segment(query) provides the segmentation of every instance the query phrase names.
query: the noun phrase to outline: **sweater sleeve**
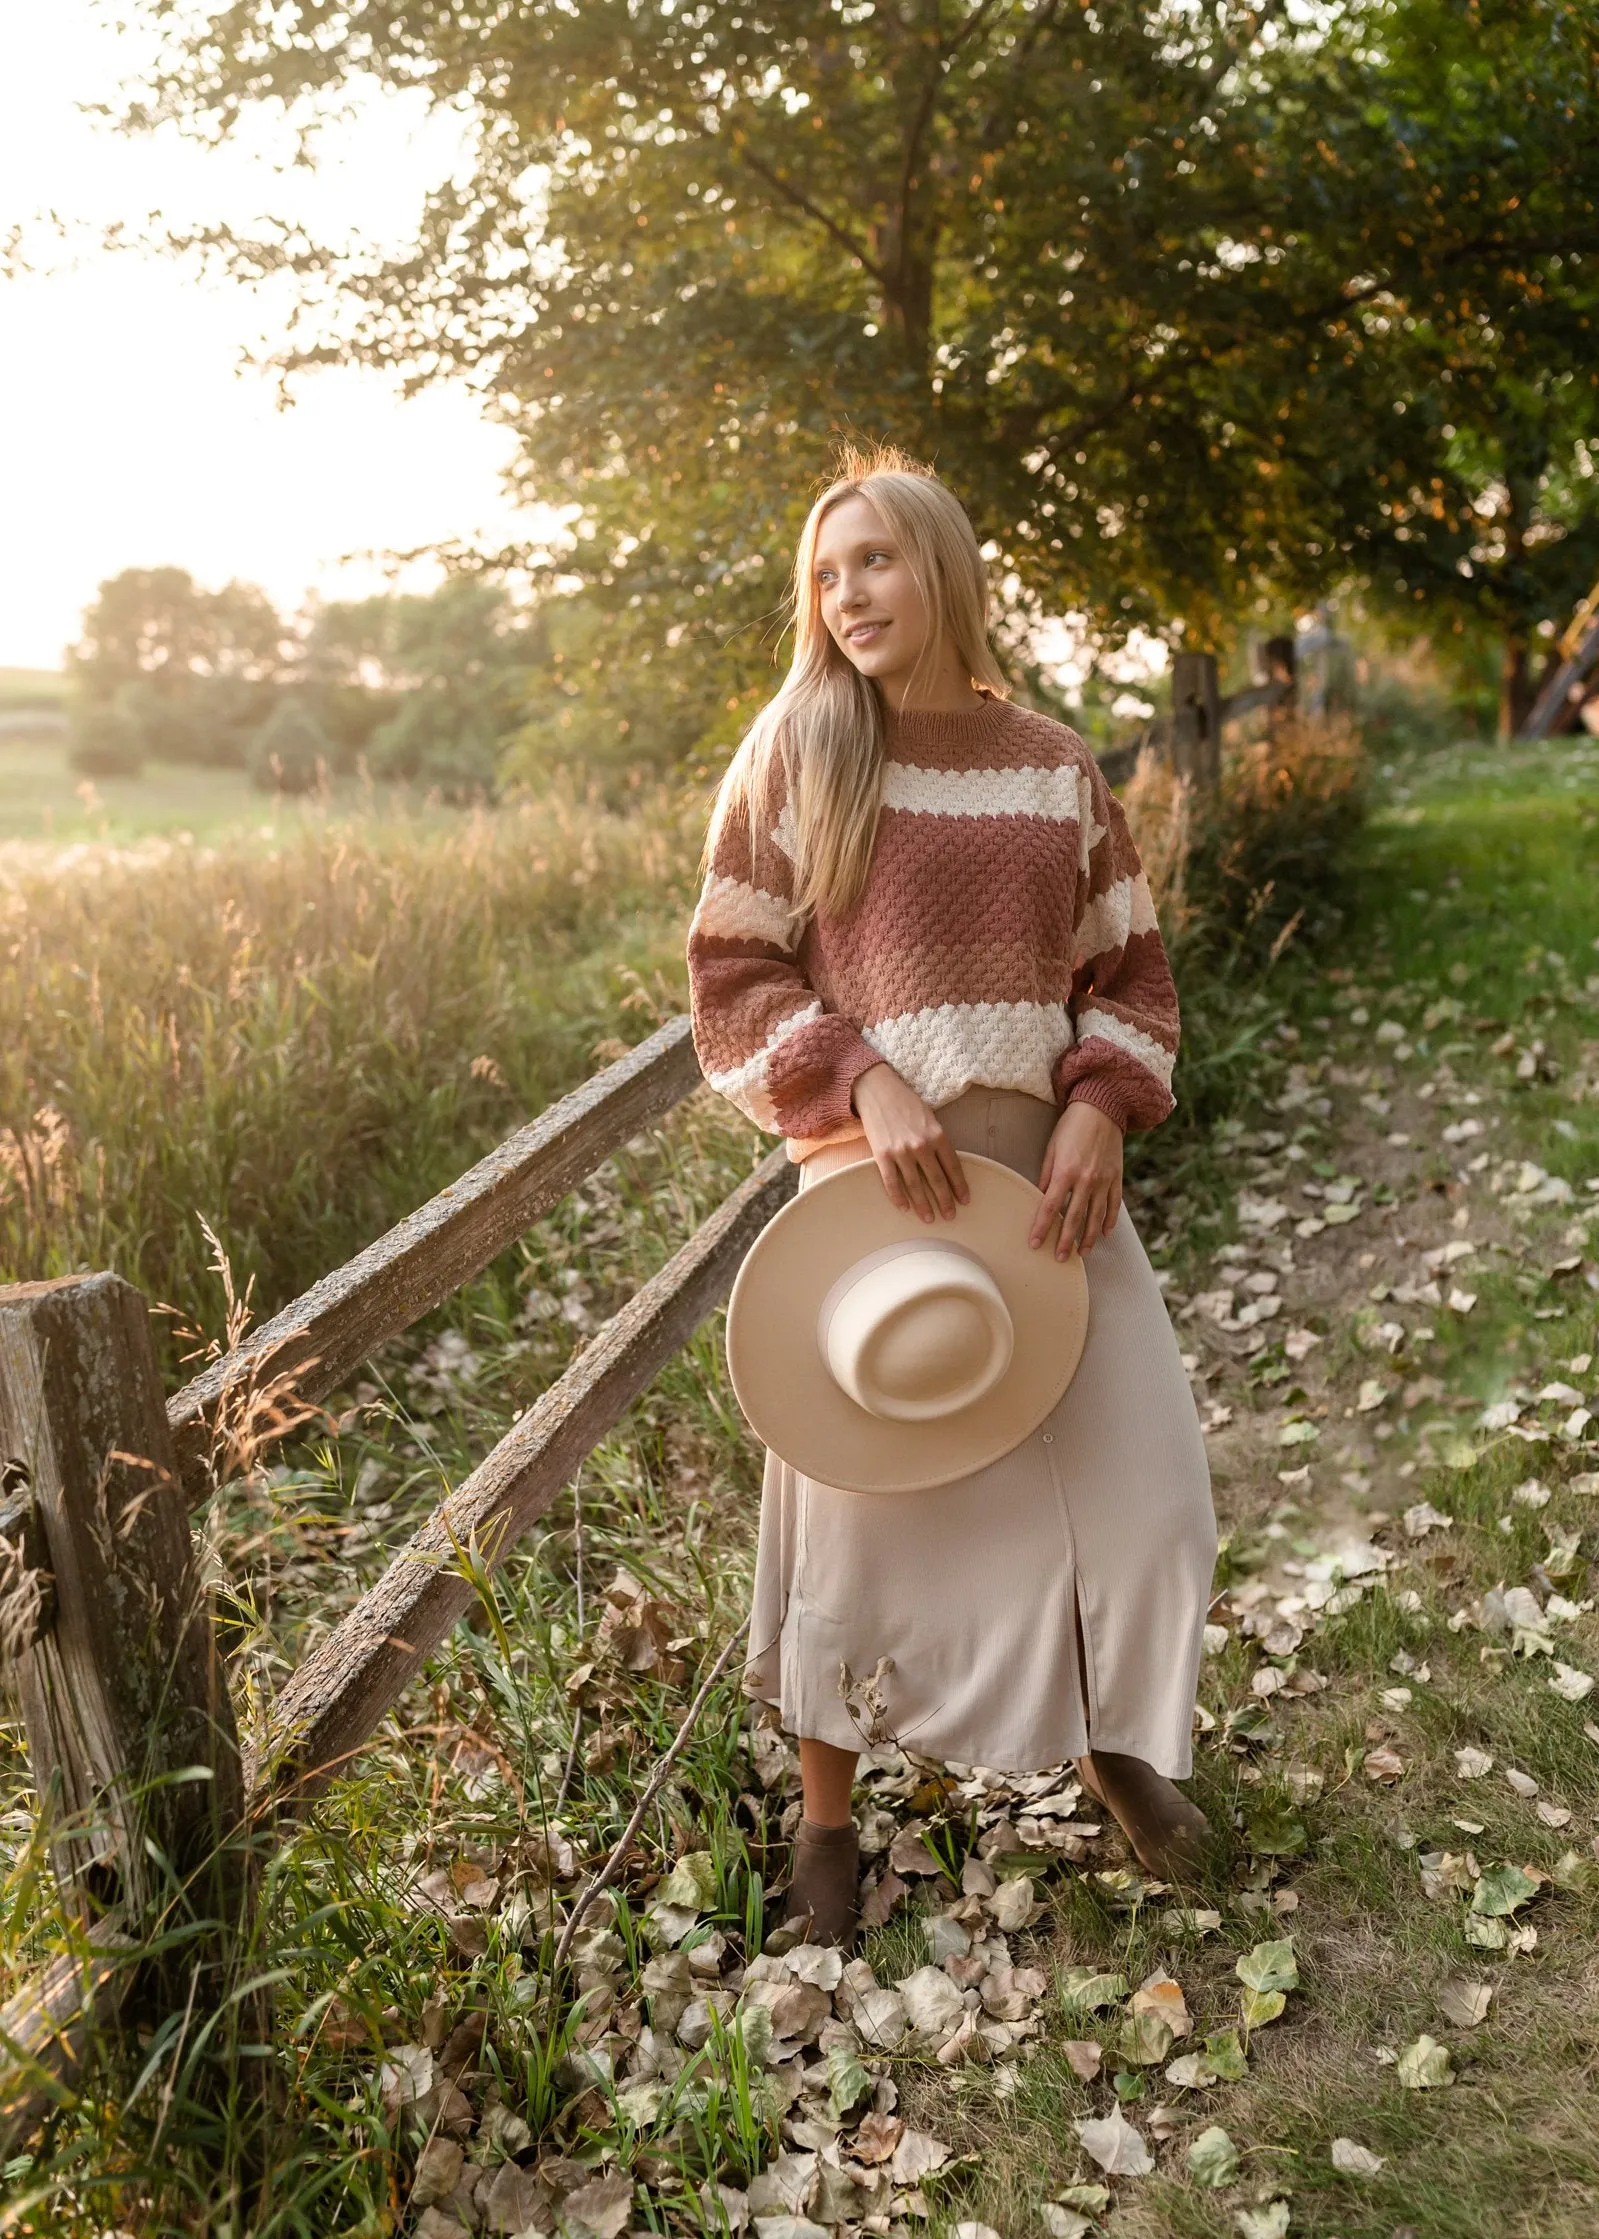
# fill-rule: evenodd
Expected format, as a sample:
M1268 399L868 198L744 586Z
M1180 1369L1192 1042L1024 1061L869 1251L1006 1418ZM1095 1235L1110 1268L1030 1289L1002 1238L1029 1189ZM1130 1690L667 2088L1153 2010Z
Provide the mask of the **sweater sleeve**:
M780 792L754 820L735 810L721 823L687 942L694 1045L707 1083L760 1127L793 1138L820 1137L850 1123L853 1082L882 1058L847 1019L827 1010L805 977L797 955L806 920L794 904L791 820Z
M1060 1104L1087 1101L1110 1116L1125 1131L1150 1130L1175 1108L1171 1085L1179 1038L1178 1000L1147 880L1122 807L1091 757L1080 783L1082 802L1080 870L1074 938L1071 1011L1076 1041L1055 1063L1054 1086Z

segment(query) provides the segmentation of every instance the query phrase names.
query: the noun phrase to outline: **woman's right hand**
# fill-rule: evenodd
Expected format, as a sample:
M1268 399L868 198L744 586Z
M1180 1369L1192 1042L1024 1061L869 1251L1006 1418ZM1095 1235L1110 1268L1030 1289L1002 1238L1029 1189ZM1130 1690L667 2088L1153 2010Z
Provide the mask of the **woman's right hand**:
M882 1061L856 1077L852 1099L888 1195L895 1207L913 1212L926 1223L938 1214L953 1220L957 1206L967 1204L970 1194L958 1154L935 1114L890 1065Z

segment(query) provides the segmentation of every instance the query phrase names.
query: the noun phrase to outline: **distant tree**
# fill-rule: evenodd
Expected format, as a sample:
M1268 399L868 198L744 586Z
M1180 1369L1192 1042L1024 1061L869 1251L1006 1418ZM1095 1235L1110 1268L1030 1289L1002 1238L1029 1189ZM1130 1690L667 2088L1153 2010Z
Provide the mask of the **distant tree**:
M214 592L203 590L183 568L129 569L101 584L96 601L85 611L82 637L68 658L75 694L91 704L119 703L139 729L146 759L234 763L242 762L248 737L269 715L277 688L293 658L292 638L263 591L234 581Z
M328 605L317 612L305 638L304 672L310 689L337 704L341 695L366 694L372 719L362 742L374 773L420 781L459 799L493 789L502 752L523 718L528 699L530 667L541 657L539 626L517 612L503 588L468 576L449 577L431 595L399 594Z
M529 492L577 507L577 551L559 562L610 620L613 646L654 645L661 667L704 676L708 711L757 679L798 512L836 434L891 435L938 459L970 502L1016 605L1085 610L1108 640L1138 625L1215 641L1247 611L1364 576L1379 597L1413 600L1417 534L1428 547L1423 595L1453 614L1482 607L1486 580L1512 638L1562 607L1592 525L1599 172L1599 0L1344 0L1291 14L1275 0L1157 9L1133 0L753 0L585 0L388 0L269 11L242 0L224 8L162 7L168 58L145 114L225 126L253 102L316 101L360 76L475 111L477 169L433 194L417 239L389 263L321 253L298 236L217 244L245 272L294 270L307 290L299 363L352 354L425 378L468 371L519 431Z
M80 703L73 709L68 736L69 766L87 778L139 776L145 759L143 738L138 724L119 703Z

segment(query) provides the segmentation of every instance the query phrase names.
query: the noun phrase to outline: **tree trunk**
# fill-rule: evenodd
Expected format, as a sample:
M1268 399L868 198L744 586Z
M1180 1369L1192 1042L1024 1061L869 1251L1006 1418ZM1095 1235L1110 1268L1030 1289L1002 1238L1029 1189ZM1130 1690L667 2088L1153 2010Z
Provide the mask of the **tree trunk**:
M1502 652L1498 735L1501 743L1507 743L1516 737L1532 706L1535 695L1527 641L1524 635L1510 634L1505 638Z

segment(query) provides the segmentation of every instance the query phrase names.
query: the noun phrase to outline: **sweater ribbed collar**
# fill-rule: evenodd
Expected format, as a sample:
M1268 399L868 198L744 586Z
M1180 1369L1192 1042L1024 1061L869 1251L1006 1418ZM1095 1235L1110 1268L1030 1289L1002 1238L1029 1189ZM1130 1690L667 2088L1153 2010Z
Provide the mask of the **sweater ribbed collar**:
M914 757L916 750L947 752L982 748L998 738L1013 718L1010 702L987 696L961 711L897 710L885 707L885 746L889 758Z

